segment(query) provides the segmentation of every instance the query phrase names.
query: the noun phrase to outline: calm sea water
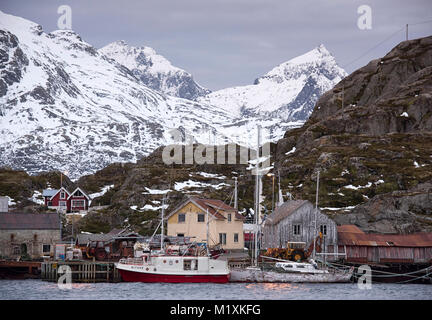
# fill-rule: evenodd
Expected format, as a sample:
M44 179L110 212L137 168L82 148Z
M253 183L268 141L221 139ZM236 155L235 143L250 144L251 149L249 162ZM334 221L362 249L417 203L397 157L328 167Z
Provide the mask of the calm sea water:
M432 285L412 284L373 284L370 290L360 290L355 283L337 284L277 284L273 283L245 284L232 283L224 284L174 284L152 283L107 283L85 284L73 284L70 290L60 290L56 283L45 282L40 280L0 280L0 300L46 300L50 299L63 300L71 299L78 300L125 300L129 299L148 300L237 300L241 299L256 300L302 299L313 300L329 299L334 300L349 300L356 299L379 300L389 299L396 300L402 299L415 300L432 300Z

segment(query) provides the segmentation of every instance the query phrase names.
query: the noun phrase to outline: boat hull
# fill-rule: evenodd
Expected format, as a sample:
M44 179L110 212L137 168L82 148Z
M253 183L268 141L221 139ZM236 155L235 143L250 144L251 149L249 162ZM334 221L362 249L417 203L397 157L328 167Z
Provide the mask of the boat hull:
M149 273L139 272L124 270L118 270L121 276L123 281L128 282L162 283L225 283L229 282L230 274L222 275L216 275L202 274L190 275L168 274L163 274Z
M318 274L298 273L279 272L271 271L240 269L232 269L230 275L230 282L244 282L251 283L249 282L280 283L344 283L351 282L352 272L340 273L322 273Z

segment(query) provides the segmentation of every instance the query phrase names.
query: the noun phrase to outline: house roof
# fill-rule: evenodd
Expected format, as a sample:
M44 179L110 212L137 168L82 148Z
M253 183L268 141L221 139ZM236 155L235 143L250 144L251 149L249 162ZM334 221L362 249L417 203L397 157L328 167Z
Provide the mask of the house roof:
M401 234L369 234L365 233L357 227L352 225L337 226L338 234L338 241L339 245L358 246L379 246L390 247L388 246L397 247L432 247L432 233Z
M44 189L42 195L44 197L51 197L55 195L60 190L58 189Z
M66 189L63 187L62 187L56 191L51 197L50 200L52 200L55 196L56 195L62 190L65 191L69 196L70 194L70 192Z
M277 207L273 214L269 215L266 220L266 225L271 225L276 224L280 221L294 213L297 210L309 201L305 200L290 200L285 202L281 205Z
M244 220L245 218L234 208L224 203L223 201L215 199L210 199L194 197L190 197L168 215L168 218L174 214L188 203L191 202L195 204L205 212L208 210L209 214L213 215L216 218L222 220L227 219L219 212L221 211L234 213L234 217L239 220Z
M58 230L60 227L60 222L59 217L57 213L0 213L0 230Z
M78 191L80 191L84 196L85 198L86 196L87 200L90 200L89 196L80 188L78 187L69 195L68 200Z

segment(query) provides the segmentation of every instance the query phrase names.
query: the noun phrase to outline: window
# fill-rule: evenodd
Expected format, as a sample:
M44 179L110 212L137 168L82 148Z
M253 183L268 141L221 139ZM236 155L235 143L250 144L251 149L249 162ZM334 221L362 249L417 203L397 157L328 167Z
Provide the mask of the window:
M227 244L226 243L226 233L219 233L219 243L223 245Z
M228 222L231 222L232 220L232 214L229 213L228 216Z
M325 225L321 225L320 227L320 231L322 234L323 235L327 235L327 226Z
M50 244L43 244L43 253L50 253L51 249L51 248Z
M67 205L66 206L66 201L59 201L59 206L62 207L66 207Z
M48 201L48 205L47 203L48 206L52 206L52 201Z
M204 222L205 221L204 214L198 214L198 220L196 221L200 222Z
M60 199L65 199L65 192L62 191L60 194Z
M182 223L185 222L185 214L179 214L178 217L178 223Z
M294 231L293 229L294 235L300 235L301 233L301 225L299 224L295 224L297 225L293 225Z
M177 236L180 237L184 237L184 233L178 233Z
M76 207L83 208L85 207L85 204L84 200L72 200L72 207Z
M21 250L19 246L15 246L13 249L13 254L15 255L19 255L21 254Z
M234 233L234 242L237 243L238 243L239 239L238 241L239 236L238 238L238 233Z
M185 258L184 263L184 270L191 270L191 260L186 260Z

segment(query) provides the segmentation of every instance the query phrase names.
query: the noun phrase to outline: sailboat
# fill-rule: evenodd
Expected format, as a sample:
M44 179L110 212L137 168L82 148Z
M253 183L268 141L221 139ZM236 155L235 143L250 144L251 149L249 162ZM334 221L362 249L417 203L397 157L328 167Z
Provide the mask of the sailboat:
M153 252L148 244L143 244L137 245L134 258L122 259L114 265L118 269L123 281L130 282L151 282L174 283L226 283L229 281L230 271L226 260L218 260L212 258L206 245L207 253L203 256L198 254L198 250L192 255L188 247L183 250L179 250L173 253L164 245L164 200L162 205L161 232L161 241L160 250Z
M350 282L354 271L353 266L349 270L323 269L319 269L315 261L312 258L309 263L302 263L279 259L272 259L276 261L273 267L259 265L258 237L260 224L259 225L260 205L260 190L261 176L259 167L259 163L257 160L256 169L255 200L254 218L255 218L254 250L252 253L252 261L251 266L244 268L231 268L230 282L271 282L294 283L327 283ZM260 127L258 127L257 159L259 159L260 147ZM318 198L319 174L318 172L317 181L317 200ZM280 201L282 197L279 183L279 193ZM314 259L315 257L315 239L314 241ZM316 230L316 221L315 223L315 232Z

